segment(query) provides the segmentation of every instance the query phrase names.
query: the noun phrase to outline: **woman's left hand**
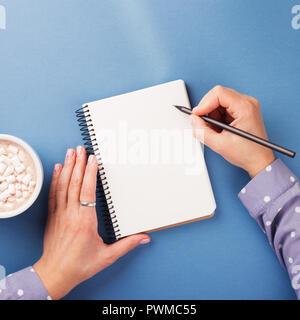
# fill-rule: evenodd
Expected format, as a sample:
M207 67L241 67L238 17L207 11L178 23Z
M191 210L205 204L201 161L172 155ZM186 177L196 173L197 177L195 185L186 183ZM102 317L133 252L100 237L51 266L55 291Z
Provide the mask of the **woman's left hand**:
M97 171L97 158L91 154L86 165L86 152L84 147L78 147L77 151L69 149L66 156L64 166L57 164L54 169L49 198L48 218L44 240L44 248L42 257L33 267L41 279L49 294L54 299L59 299L66 295L70 290L80 283L86 280L113 263L119 258L140 244L148 243L151 239L145 234L138 234L127 237L111 245L105 244L98 233L98 222L95 207L85 207L80 205L80 201L89 202L96 202L95 198Z

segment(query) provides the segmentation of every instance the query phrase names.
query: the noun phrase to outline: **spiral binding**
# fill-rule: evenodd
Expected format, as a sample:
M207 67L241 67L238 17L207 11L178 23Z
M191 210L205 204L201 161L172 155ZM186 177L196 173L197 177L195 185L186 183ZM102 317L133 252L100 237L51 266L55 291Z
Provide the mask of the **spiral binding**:
M84 106L76 111L76 115L77 119L83 139L86 150L88 155L93 154L96 156L98 163L98 174L96 194L97 196L97 205L102 211L103 218L108 238L108 240L112 241L120 238L121 236L118 222L109 188L107 179L106 177L102 159L100 153L99 146L97 142L96 136L91 117L88 104Z

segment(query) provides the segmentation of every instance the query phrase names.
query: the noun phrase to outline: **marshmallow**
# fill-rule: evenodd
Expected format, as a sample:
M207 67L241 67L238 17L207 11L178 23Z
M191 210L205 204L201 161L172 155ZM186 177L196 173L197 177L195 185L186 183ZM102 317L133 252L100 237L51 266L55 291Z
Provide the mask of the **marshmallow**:
M10 195L10 194L7 189L1 193L0 196L0 201L5 201Z
M24 162L26 158L25 154L21 149L18 154L19 158L22 162Z
M0 191L4 191L6 188L7 190L8 184L5 180L4 182L0 184Z
M11 203L15 202L16 198L11 196L12 197L10 197L6 200Z
M17 180L16 179L14 175L11 175L7 177L6 180L8 183L13 183Z
M10 175L14 172L14 169L10 166L8 166L5 171L3 175L5 177L9 176Z
M13 208L13 204L11 203L5 203L4 206L5 207L9 209L12 209Z
M28 185L31 180L31 175L30 174L26 174L24 178L22 180L23 184Z
M18 152L19 151L17 147L12 145L9 145L7 149L9 151L12 153L17 154Z
M31 192L34 188L36 184L36 182L32 180L31 182L30 180L29 186L29 190L31 190Z
M20 165L16 167L15 166L15 170L17 173L21 173L25 170L25 166L22 164Z
M1 162L0 163L0 174L3 174L5 170L7 167L7 165L5 163Z
M17 198L16 201L17 202L19 203L24 201L25 200L22 196L21 198Z
M15 155L11 158L11 162L15 168L16 167L19 166L21 163L17 155Z
M26 174L19 174L21 175L17 175L16 179L18 182L22 182L22 180L25 175Z
M4 147L0 146L0 155L7 153L6 152Z
M17 191L18 190L21 190L22 186L20 183L16 183L15 187Z
M10 164L10 160L8 156L5 155L1 155L0 158L0 162L2 162L6 164Z
M24 184L23 183L21 189L24 191L28 191L28 187Z
M22 197L22 192L19 190L17 190L16 193L16 197L17 199Z
M8 188L8 192L12 195L15 194L16 191L15 188L14 184L9 184Z
M23 193L23 197L26 198L29 196L29 192L28 191L24 191Z

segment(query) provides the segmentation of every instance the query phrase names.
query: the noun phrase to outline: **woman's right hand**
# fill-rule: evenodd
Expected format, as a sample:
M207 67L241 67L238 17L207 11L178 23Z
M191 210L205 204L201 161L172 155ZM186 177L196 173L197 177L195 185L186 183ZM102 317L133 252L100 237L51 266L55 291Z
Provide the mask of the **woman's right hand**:
M203 97L198 106L193 109L193 115L191 115L191 121L194 131L194 136L213 150L221 155L232 164L242 168L247 171L252 178L275 160L273 152L269 149L225 130L221 130L209 124L198 116L207 114L215 119L265 139L267 139L267 134L264 125L260 108L260 104L257 99L237 92L231 89L220 86L216 86Z

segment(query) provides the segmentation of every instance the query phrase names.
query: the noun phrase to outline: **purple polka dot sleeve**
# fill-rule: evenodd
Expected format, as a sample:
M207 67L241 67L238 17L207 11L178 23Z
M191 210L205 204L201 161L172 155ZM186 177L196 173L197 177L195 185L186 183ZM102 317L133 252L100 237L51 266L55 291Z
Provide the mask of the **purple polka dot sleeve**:
M249 182L240 192L238 196L250 214L258 223L261 228L266 234L270 243L283 267L287 270L290 277L292 286L296 292L298 299L300 299L300 183L296 176L285 166L281 160L277 159Z
M52 300L42 283L40 279L32 267L29 267L22 270L12 274L1 280L0 291L0 300Z

